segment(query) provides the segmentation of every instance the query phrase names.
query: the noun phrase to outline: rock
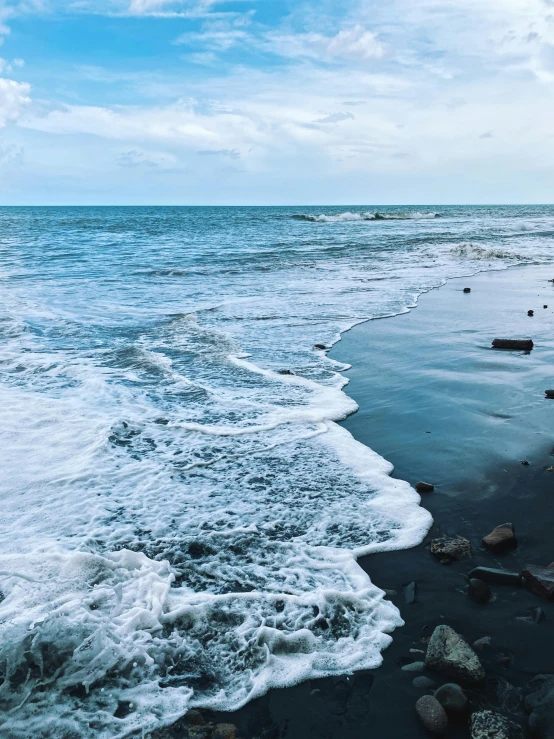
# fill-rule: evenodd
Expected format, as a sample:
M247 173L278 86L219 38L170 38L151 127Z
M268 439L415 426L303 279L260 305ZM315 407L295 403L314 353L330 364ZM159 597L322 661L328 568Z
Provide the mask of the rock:
M437 690L435 691L434 696L443 707L448 714L460 715L467 709L468 701L467 697L461 687L454 683L446 683Z
M285 370L280 370L279 369L278 374L285 375L295 375L295 374L292 370L288 369L283 369Z
M428 690L436 686L436 682L424 675L419 675L413 679L412 684L416 688L424 690Z
M471 739L523 739L524 735L520 727L500 714L487 710L474 713L471 717Z
M416 703L416 711L422 723L429 732L436 734L441 734L445 732L448 726L448 718L444 709L434 696L425 695L418 699Z
M532 679L526 688L526 694L524 702L526 710L530 713L529 724L533 736L542 739L554 739L554 675L550 674L538 675Z
M482 651L491 644L491 636L485 636L477 640L472 644L472 648L477 651Z
M528 310L527 315L531 317L534 316L534 311L532 310Z
M412 604L416 602L416 595L417 585L415 581L405 586L404 590L404 594L405 600L407 604Z
M523 568L522 575L526 584L532 592L546 599L554 599L554 569L530 564Z
M314 348L317 349L323 350L327 348L326 345L319 343L318 343L314 345Z
M437 538L432 541L430 550L432 554L443 562L448 563L453 561L471 557L471 546L470 541L462 537L458 536L453 538L445 537Z
M546 397L550 399L554 398L554 389L546 389L545 392Z
M510 349L519 349L529 351L533 349L534 344L531 339L511 339L495 338L492 343L493 348Z
M422 661L416 661L418 662L413 662L402 666L401 669L406 672L423 672L426 667L426 663Z
M546 309L548 308L548 305L543 305L543 308Z
M521 574L504 570L479 566L473 569L468 576L470 579L475 578L491 584L495 584L519 586L521 585Z
M416 483L415 487L416 491L420 493L424 493L433 492L434 490L434 485L426 482L421 481Z
M440 673L457 678L468 683L479 683L484 679L485 673L478 657L468 644L450 627L446 625L440 625L435 628L430 640L425 661L427 667Z
M169 423L169 420L165 418L159 418L155 420L155 424L166 425Z
M490 585L482 580L475 578L469 579L468 594L475 602L484 604L490 600L491 594Z
M196 726L201 725L205 725L206 722L200 711L192 709L186 714L185 719L187 724Z
M524 466L529 466L530 464L527 460L523 460L522 462L521 460L521 464Z
M467 287L463 289L463 291L466 295L467 294L471 292L471 288Z
M212 739L236 739L236 726L233 724L216 724L213 731L212 735Z
M494 528L493 531L482 539L483 546L489 551L493 553L502 553L517 548L517 540L515 536L513 524L509 523L505 523Z

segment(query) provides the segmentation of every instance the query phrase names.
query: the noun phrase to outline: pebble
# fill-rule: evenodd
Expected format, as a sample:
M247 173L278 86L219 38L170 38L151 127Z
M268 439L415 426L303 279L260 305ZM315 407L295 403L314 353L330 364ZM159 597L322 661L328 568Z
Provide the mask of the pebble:
M545 392L546 397L550 399L554 398L554 389L546 389Z
M532 310L528 310L527 315L531 317L534 316L534 311Z
M426 482L421 481L416 483L415 488L417 492L422 493L426 493L433 492L434 490L434 485Z
M485 636L477 640L471 645L474 650L480 651L484 649L489 646L490 646L491 642L491 636Z
M453 683L446 683L435 691L434 696L444 708L447 713L458 714L465 712L468 704L468 699L461 687L457 684Z
M491 595L491 590L489 584L477 578L472 578L469 580L468 591L468 595L476 602L484 604L489 602Z
M476 578L491 584L496 584L520 586L521 584L521 575L518 573L505 570L478 566L469 572L468 578Z
M406 672L422 672L425 670L426 666L425 662L421 661L410 663L402 666L401 669Z
M428 690L435 687L436 682L424 675L419 675L413 679L412 683L414 687L424 690Z
M443 537L432 540L430 550L433 555L438 558L441 562L446 563L467 558L471 556L471 546L470 541L462 537L458 536L456 537Z
M415 581L405 586L404 590L404 594L405 600L407 604L414 604L416 601L416 594L417 586Z
M503 553L515 549L517 546L517 540L515 536L514 527L512 523L506 523L495 527L492 532L483 538L482 541L483 546L489 551L493 553Z
M446 731L448 724L448 718L444 709L435 697L426 695L418 699L416 706L416 711L422 723L427 730L435 734L441 734Z
M471 288L467 287L463 289L463 291L466 295L467 294L471 292Z

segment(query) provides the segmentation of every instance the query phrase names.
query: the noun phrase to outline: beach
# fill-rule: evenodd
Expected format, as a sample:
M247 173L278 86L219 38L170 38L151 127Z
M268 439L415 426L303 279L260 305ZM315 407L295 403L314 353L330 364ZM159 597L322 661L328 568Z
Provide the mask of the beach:
M549 270L543 266L525 266L452 280L420 297L418 307L407 314L357 325L332 350L331 357L350 364L348 393L360 407L343 425L358 439L395 464L394 476L415 483L421 479L434 484L436 491L422 495L422 505L432 513L435 523L422 545L406 551L376 553L358 561L401 612L406 626L397 629L378 669L344 677L308 681L289 689L271 692L234 713L210 716L214 721L235 723L240 737L303 739L413 738L430 736L415 714L415 701L427 691L412 685L418 674L400 669L422 659L435 625L450 624L469 643L490 636L490 644L478 653L487 674L484 685L468 689L472 711L490 707L525 727L526 715L521 702L522 691L533 675L552 672L554 604L520 587L493 584L490 603L478 604L467 596L467 573L478 565L519 572L527 563L547 565L554 559L553 531L554 458L552 420L554 401L546 400L544 390L554 385L553 358L554 288ZM429 553L430 540L442 536L465 536L472 544L472 558L444 565ZM518 542L517 550L499 555L488 553L480 542L496 525L513 522ZM495 337L533 338L535 346L531 353L491 349ZM470 737L467 720L449 727L448 737ZM417 583L416 602L407 605L403 588L411 582ZM433 689L450 679L427 670L422 673L435 683ZM187 736L181 726L169 736ZM539 623L535 623L536 608L542 609Z

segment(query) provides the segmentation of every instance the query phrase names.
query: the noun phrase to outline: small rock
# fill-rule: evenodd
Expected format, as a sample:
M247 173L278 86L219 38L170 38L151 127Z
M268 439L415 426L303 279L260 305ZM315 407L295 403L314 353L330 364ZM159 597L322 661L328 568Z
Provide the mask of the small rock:
M513 658L511 655L507 655L503 654L504 655L499 655L496 660L496 662L499 666L506 667L510 666L513 662Z
M423 672L426 667L426 663L422 661L416 661L418 662L413 662L402 666L401 669L406 672Z
M159 418L155 420L155 424L166 425L169 423L169 420L165 418Z
M428 690L436 686L436 682L424 675L419 675L413 679L412 684L416 688L424 690Z
M547 398L552 399L554 398L554 389L548 389L544 391Z
M548 305L543 305L543 308L546 309L548 308Z
M487 710L472 714L471 719L471 739L523 739L524 735L520 727L500 714Z
M236 739L236 726L233 724L216 724L213 731L212 735L212 739Z
M472 648L477 651L481 651L487 647L491 644L491 636L485 636L477 640L472 644Z
M522 462L521 460L521 464L524 466L529 466L530 464L527 460L523 460Z
M279 369L278 374L285 375L295 375L295 374L292 370L288 369L283 369L285 370L280 370Z
M314 345L314 348L317 349L323 350L327 348L326 345L319 343L318 343Z
M526 584L532 592L546 599L554 599L554 569L531 564L526 566L522 571L522 575Z
M430 640L425 660L427 667L440 673L448 675L470 683L477 683L483 680L485 673L478 657L468 644L450 627L446 625L440 625L435 628Z
M448 724L448 718L444 709L435 697L426 695L418 699L416 703L416 711L422 723L429 732L436 734L441 734L446 731Z
M421 481L416 483L415 488L417 492L422 493L426 493L433 492L434 490L434 485L426 482Z
M445 537L434 539L431 543L431 553L440 560L446 562L450 562L466 558L471 557L471 546L470 541L462 537L458 536L453 538Z
M494 528L493 531L482 539L483 546L489 551L495 553L501 553L517 548L517 540L515 536L513 524L511 523L505 523Z
M206 722L201 712L195 709L190 709L186 715L185 719L188 725L205 725Z
M414 604L416 601L416 595L417 585L415 581L405 586L404 590L404 594L405 600L407 604Z
M527 315L531 317L534 316L534 311L532 310L528 310Z
M448 713L460 715L467 709L468 701L467 697L461 687L454 683L446 683L437 690L435 691L434 696Z
M521 574L499 569L479 566L473 569L468 576L470 578L476 578L488 583L493 584L520 586L521 584Z
M467 287L463 289L463 292L467 294L471 292L471 288Z
M490 584L476 578L469 579L468 595L476 602L484 604L490 600L491 594Z

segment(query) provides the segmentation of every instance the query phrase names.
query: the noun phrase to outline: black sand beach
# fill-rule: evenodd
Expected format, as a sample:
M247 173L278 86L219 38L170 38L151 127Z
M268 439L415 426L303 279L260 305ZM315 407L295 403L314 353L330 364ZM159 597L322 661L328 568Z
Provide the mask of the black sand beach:
M421 297L418 308L407 314L356 326L333 350L330 356L352 364L348 393L359 403L360 411L343 423L350 433L395 464L394 476L411 481L426 480L435 485L435 491L424 495L421 504L430 510L436 522L425 541L416 549L368 556L359 563L399 608L407 625L397 630L378 670L346 677L306 682L293 688L272 692L232 714L205 714L211 720L235 724L242 739L281 737L288 739L412 739L429 736L415 713L415 701L427 691L413 686L413 679L422 673L438 686L450 679L428 671L417 673L402 671L402 666L423 659L428 638L437 624L449 624L470 643L487 636L491 643L479 653L487 675L484 686L467 690L472 710L491 707L525 727L527 718L521 704L521 690L535 674L554 672L554 604L521 587L493 585L491 602L481 605L468 598L466 574L477 565L520 571L527 562L546 566L554 560L554 472L547 469L554 465L554 401L545 400L544 390L554 386L554 285L547 281L554 276L546 267L527 266L455 280ZM429 541L442 535L467 537L472 544L472 558L443 565L429 552ZM481 539L497 525L510 521L515 527L519 547L511 553L493 556L482 547ZM491 341L497 336L533 338L536 347L530 352L491 350ZM470 737L467 721L449 726L448 737ZM193 736L182 721L162 734L173 737ZM403 591L405 584L417 582L416 602L407 605ZM539 624L532 619L538 607L544 612Z

